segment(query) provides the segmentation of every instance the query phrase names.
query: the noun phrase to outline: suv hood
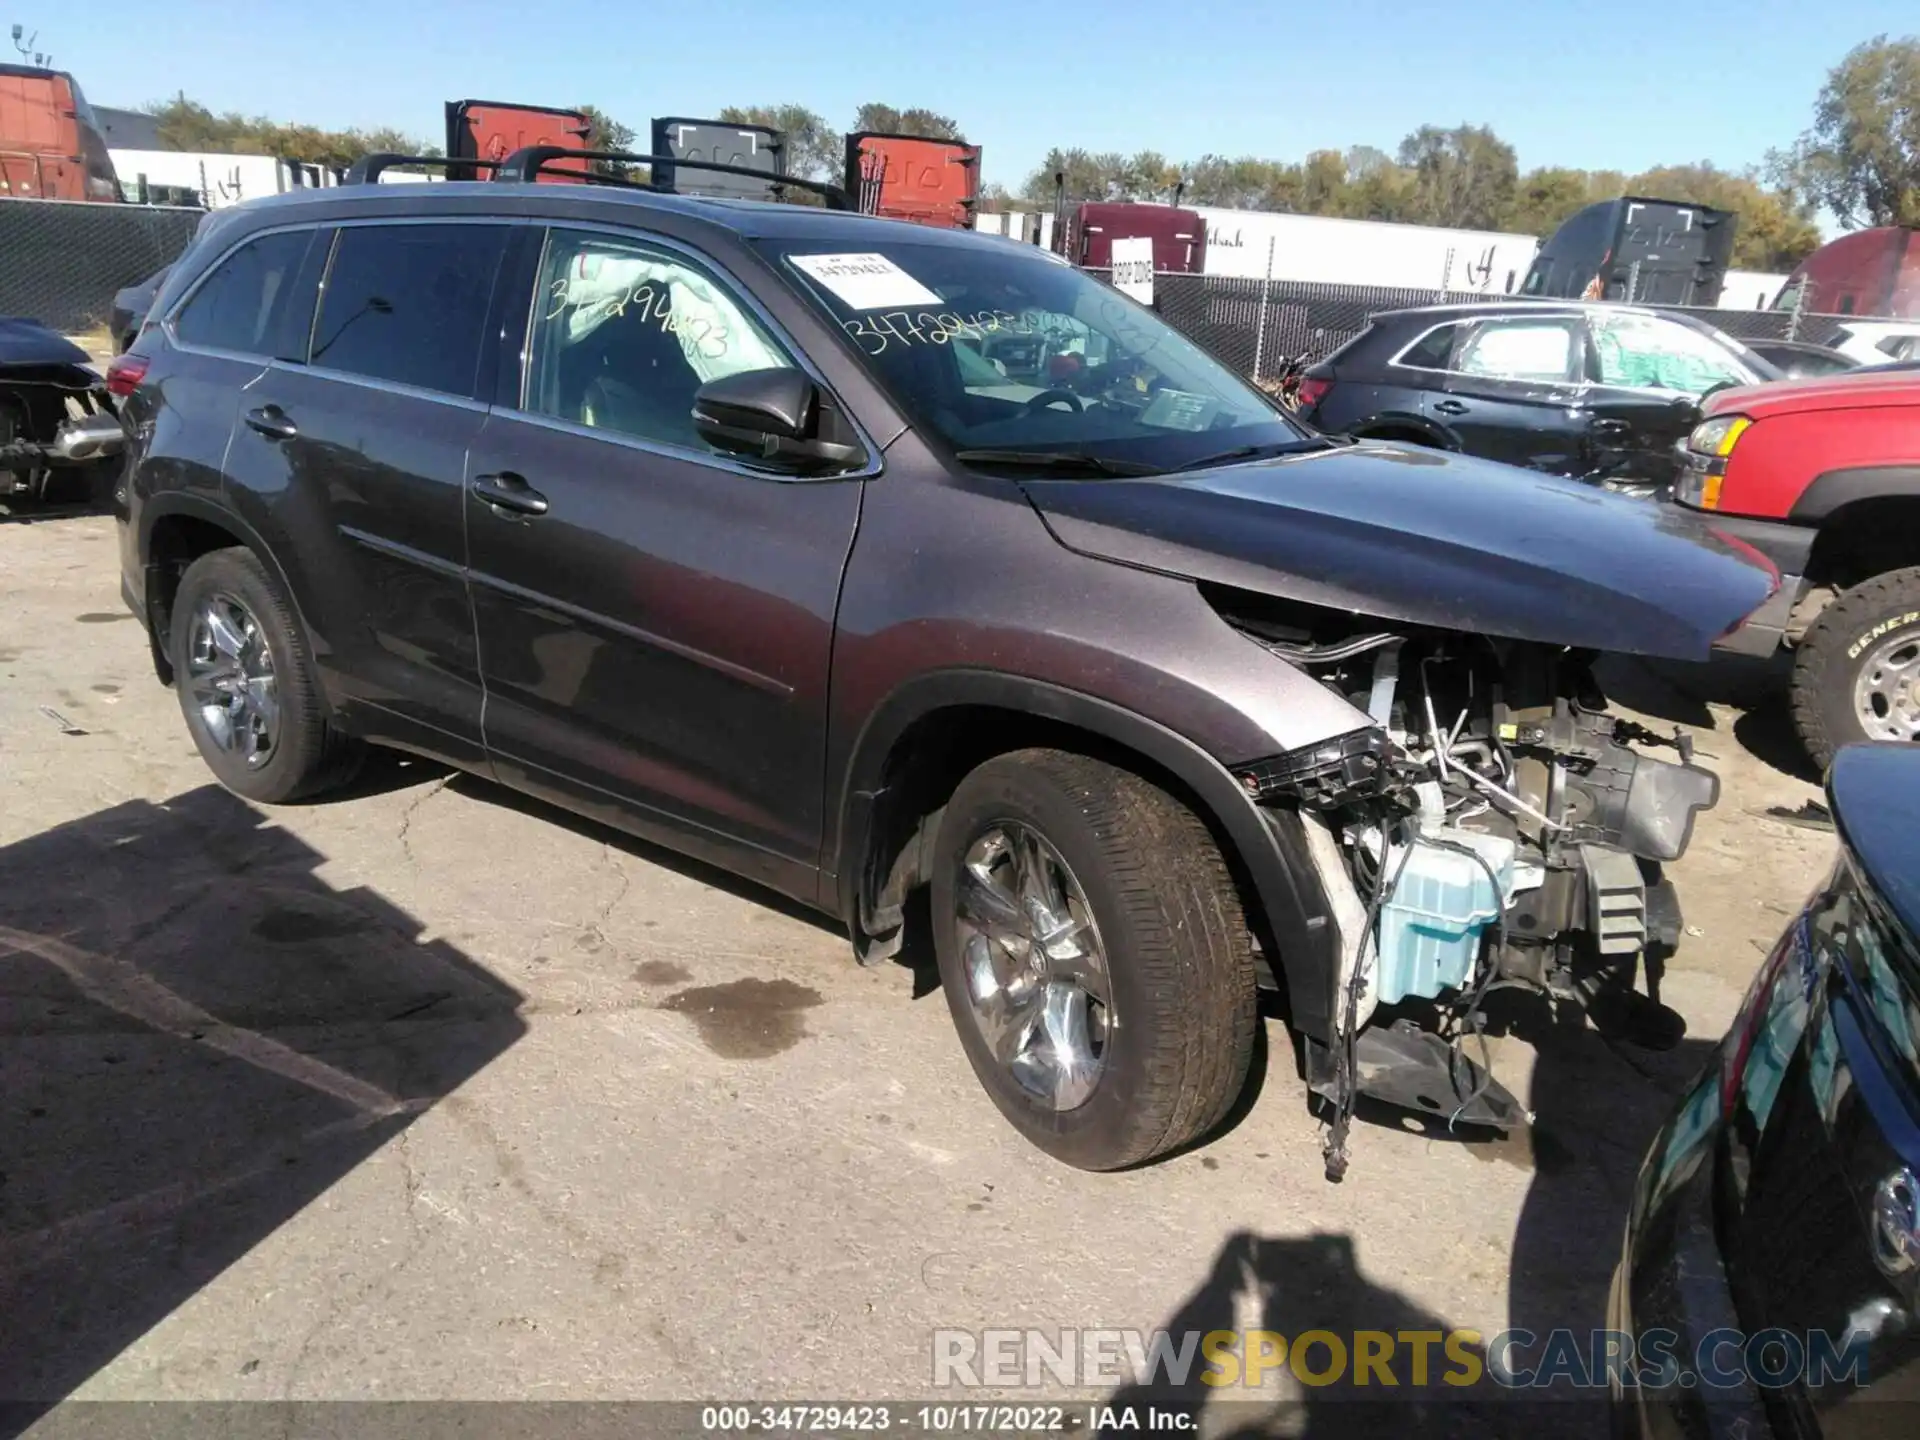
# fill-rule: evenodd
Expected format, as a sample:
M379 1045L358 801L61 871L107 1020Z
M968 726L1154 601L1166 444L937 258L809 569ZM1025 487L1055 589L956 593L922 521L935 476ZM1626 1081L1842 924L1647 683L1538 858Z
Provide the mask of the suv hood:
M1706 399L1701 410L1706 417L1737 413L1757 419L1797 412L1895 406L1920 407L1920 371L1886 371L1868 370L1717 391Z
M1024 481L1022 486L1060 543L1084 555L1319 606L1412 624L1608 651L1697 661L1775 591L1780 578L1767 561L1689 512L1502 465L1416 448L1364 444L1185 474L1135 479Z

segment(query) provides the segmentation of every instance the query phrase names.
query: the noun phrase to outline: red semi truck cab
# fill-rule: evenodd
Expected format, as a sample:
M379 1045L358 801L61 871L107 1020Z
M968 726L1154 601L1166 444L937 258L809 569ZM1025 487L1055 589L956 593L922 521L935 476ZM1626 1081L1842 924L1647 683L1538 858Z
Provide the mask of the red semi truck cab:
M1153 241L1154 271L1162 273L1201 273L1205 260L1206 224L1196 212L1158 204L1130 202L1091 202L1081 204L1073 214L1064 254L1083 268L1110 268L1112 243L1117 239L1146 237Z
M32 67L0 64L0 198L50 199L111 202L120 200L117 179L99 126L77 83L67 73Z
M875 132L856 132L846 137L845 188L865 213L941 228L970 228L980 193L980 147L962 142Z
M1738 634L1729 648L1764 654L1783 644L1794 651L1792 702L1796 727L1814 759L1824 767L1842 744L1868 739L1920 741L1920 369L1889 369L1721 391L1708 397L1688 444L1675 502L1715 517L1715 528L1767 556L1784 578L1779 593Z
M1920 318L1920 244L1913 229L1885 225L1844 235L1818 248L1793 270L1774 305L1776 309L1792 309L1798 292L1805 287L1801 308L1818 313L1913 319Z
M447 153L451 159L474 159L498 163L520 148L538 145L585 150L591 122L580 111L482 100L465 100L446 103ZM539 175L539 183L584 183L573 175L586 173L587 162L559 161ZM491 170L474 175L456 167L449 170L449 178L487 178Z

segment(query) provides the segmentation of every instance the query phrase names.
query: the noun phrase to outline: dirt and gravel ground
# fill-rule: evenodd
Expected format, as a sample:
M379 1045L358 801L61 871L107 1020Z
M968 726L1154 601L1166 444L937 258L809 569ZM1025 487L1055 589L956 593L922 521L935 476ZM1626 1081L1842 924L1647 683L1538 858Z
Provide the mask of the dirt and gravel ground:
M1330 1187L1283 1026L1270 1018L1264 1072L1229 1132L1194 1152L1133 1174L1083 1175L1048 1161L1003 1123L971 1077L930 976L899 967L858 970L841 933L723 876L470 779L399 761L377 765L348 799L263 812L213 787L119 597L113 521L93 516L0 524L0 1360L0 1395L43 1399L930 1397L934 1329L1265 1325L1273 1330L1598 1325L1632 1171L1652 1130L1728 1020L1760 956L1831 858L1833 838L1766 817L1818 793L1792 766L1780 715L1702 702L1747 678L1616 668L1614 687L1645 711L1688 722L1725 786L1676 874L1689 927L1661 990L1690 1026L1678 1050L1644 1053L1530 1010L1493 1046L1497 1073L1536 1110L1534 1132L1508 1144L1470 1143L1376 1119L1357 1127L1351 1175Z

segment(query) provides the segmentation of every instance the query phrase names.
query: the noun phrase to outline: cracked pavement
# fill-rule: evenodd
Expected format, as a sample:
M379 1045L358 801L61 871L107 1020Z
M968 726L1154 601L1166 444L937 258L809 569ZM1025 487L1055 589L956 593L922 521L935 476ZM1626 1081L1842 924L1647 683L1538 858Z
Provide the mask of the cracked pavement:
M1277 1020L1259 1092L1214 1142L1148 1170L1098 1177L1060 1168L1020 1141L973 1082L941 999L898 965L860 971L836 930L722 875L468 778L388 758L341 801L260 811L214 788L119 601L112 521L82 516L0 528L0 1291L0 1395L39 1398L928 1398L933 1328L1163 1325L1240 1236L1299 1260L1315 1237L1342 1239L1342 1270L1303 1261L1265 1279L1268 1315L1289 1328L1412 1310L1477 1330L1597 1323L1633 1167L1653 1129L1732 1012L1761 955L1832 854L1832 838L1764 818L1816 792L1755 756L1785 754L1769 726L1634 669L1627 687L1692 725L1726 787L1676 874L1690 929L1662 987L1691 1029L1679 1051L1651 1055L1565 1025L1492 1041L1496 1073L1539 1113L1536 1131L1506 1144L1468 1143L1378 1120L1358 1125L1346 1184L1321 1179L1319 1137Z

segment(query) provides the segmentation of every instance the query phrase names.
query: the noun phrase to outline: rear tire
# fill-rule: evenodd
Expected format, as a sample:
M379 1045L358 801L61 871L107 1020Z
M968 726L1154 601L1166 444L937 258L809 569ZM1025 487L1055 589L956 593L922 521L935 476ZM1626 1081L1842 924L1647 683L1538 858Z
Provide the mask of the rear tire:
M258 803L277 804L312 796L346 783L357 770L365 748L332 725L313 669L304 631L276 580L251 550L238 546L206 553L188 566L174 598L168 649L184 719L204 760L225 788Z
M932 896L936 951L944 990L969 1061L997 1107L1035 1145L1065 1163L1089 1170L1111 1170L1142 1163L1200 1139L1222 1120L1246 1084L1258 1025L1255 966L1245 915L1225 863L1208 829L1191 810L1139 776L1070 752L1034 749L997 756L966 776L948 803L939 833ZM1074 917L1076 938L1036 948L1029 933L1002 947L962 915L963 890L973 914L983 908L979 875L996 870L994 835L1037 836L1047 887L1004 884L995 893L1026 896L1048 887L1065 901L1014 907L1013 932L1036 914ZM1098 953L1108 1002L1079 1005L1095 1057L1049 1091L1036 1092L1033 1079L1074 1045L1054 1042L1071 1031L1072 1000L1053 1004L1065 982L1045 977L1095 968L1088 958L1057 960L1077 946ZM1006 1026L980 1002L981 994L1016 1014L1010 1000L1022 985L1043 986L1028 1015L1030 1043L1009 1063ZM982 979L987 965L1013 979Z
M1841 746L1867 740L1920 739L1920 566L1878 575L1840 594L1819 613L1796 648L1792 690L1793 722L1809 754L1824 772Z

